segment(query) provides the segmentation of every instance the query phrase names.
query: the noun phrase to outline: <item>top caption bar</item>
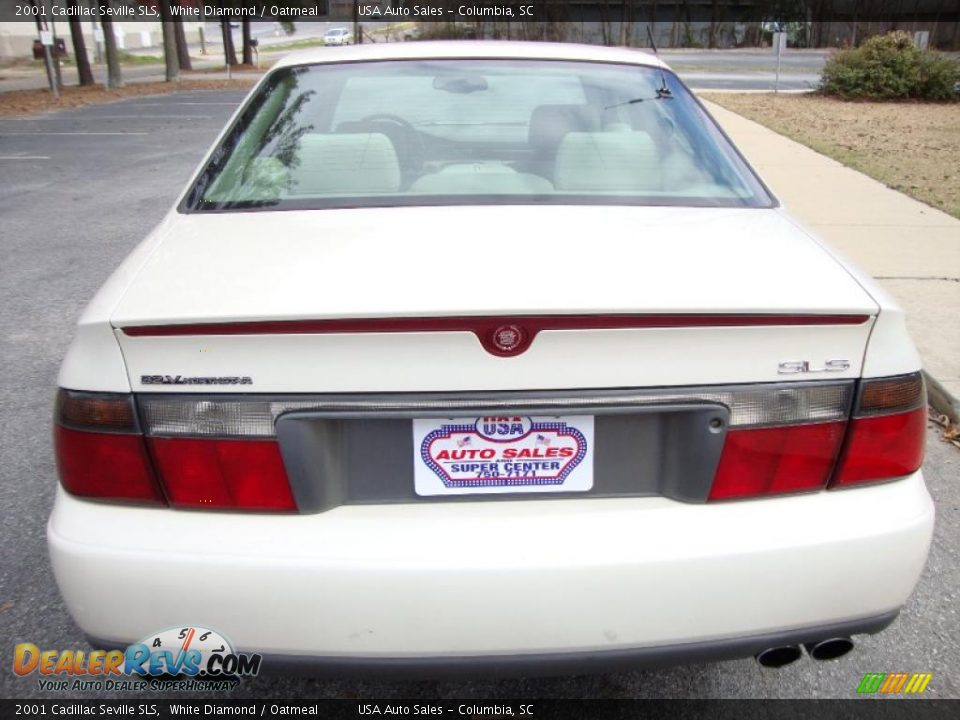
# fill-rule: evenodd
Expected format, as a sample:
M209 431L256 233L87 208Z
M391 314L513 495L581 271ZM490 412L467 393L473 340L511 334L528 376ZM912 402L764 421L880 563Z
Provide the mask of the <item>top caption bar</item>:
M692 3L688 0L541 0L533 3L522 0L364 0L170 0L171 16L163 19L159 0L95 0L72 4L67 0L0 0L0 21L44 22L97 21L106 17L118 22L156 22L162 19L182 20L186 22L251 21L309 22L313 21L360 22L576 22L677 23L679 17L713 20L731 24L754 22L862 22L902 19L913 21L957 22L960 18L960 3L956 0L910 0L908 18L895 0L866 3L861 0L797 0L791 3L779 3L768 0L713 0L708 3ZM698 18L702 12L708 12L708 18Z

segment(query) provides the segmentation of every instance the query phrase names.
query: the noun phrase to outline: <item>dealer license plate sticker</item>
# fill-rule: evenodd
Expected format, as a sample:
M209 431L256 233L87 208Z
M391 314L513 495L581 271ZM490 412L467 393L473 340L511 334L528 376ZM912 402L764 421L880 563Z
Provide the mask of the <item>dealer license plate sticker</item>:
M413 424L415 492L420 496L507 493L585 492L593 487L593 452L594 420L593 416L536 417L505 415L448 419L414 419Z

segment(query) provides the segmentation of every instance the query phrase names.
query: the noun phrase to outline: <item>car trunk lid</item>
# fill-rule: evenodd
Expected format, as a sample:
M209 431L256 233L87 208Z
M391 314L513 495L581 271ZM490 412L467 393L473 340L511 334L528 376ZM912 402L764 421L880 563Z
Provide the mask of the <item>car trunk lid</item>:
M646 207L480 206L195 214L179 215L163 227L163 238L112 315L134 390L183 391L185 386L211 391L298 392L449 391L692 385L783 380L782 362L807 362L816 370L827 360L847 361L830 378L857 377L876 304L863 288L818 245L776 210ZM497 353L493 333L505 329L525 336L521 352Z

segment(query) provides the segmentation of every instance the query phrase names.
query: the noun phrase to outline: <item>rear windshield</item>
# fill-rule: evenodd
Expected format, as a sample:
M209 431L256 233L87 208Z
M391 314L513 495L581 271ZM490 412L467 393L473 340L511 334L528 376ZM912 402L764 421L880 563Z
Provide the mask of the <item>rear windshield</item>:
M773 200L674 74L642 66L579 62L500 60L406 60L311 65L285 68L273 72L249 102L187 194L185 210L297 209L378 206L513 203L676 205L723 207L769 207Z

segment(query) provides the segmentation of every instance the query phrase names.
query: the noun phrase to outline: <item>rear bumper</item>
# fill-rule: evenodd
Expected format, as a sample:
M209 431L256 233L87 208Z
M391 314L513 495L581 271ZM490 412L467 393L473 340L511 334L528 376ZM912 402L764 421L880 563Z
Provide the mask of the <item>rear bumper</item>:
M920 474L871 488L723 504L691 505L659 498L571 500L340 507L319 515L262 516L115 507L77 500L60 492L47 530L54 573L69 610L89 637L120 640L137 639L162 628L186 623L220 630L236 648L312 665L387 669L409 665L419 674L455 664L473 669L556 663L556 672L617 664L665 663L748 655L771 645L881 629L907 600L922 571L932 534L934 509Z
M770 648L817 642L824 639L881 632L899 616L899 609L878 616L831 624L745 637L662 646L577 652L504 655L417 657L360 657L289 655L267 654L260 669L262 673L336 678L373 676L400 679L479 676L520 677L600 673L750 657ZM124 649L134 641L112 641L88 636L89 644L98 649Z

